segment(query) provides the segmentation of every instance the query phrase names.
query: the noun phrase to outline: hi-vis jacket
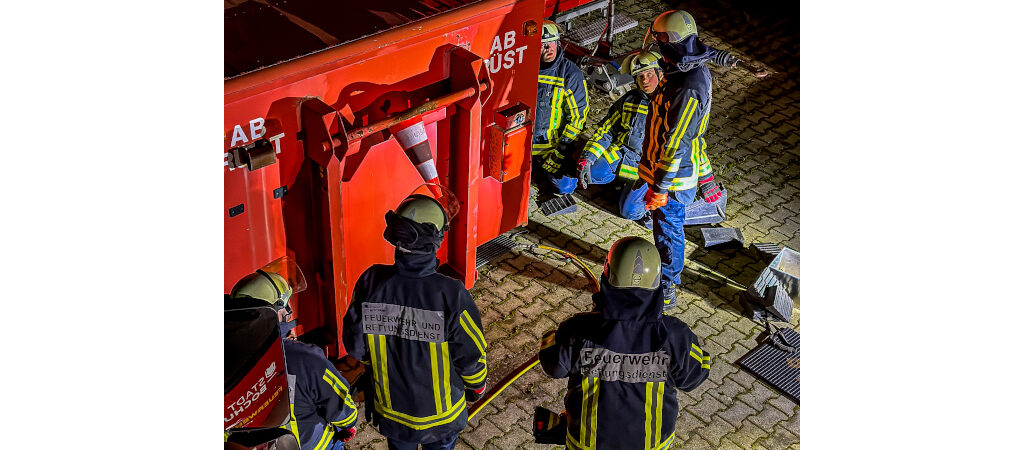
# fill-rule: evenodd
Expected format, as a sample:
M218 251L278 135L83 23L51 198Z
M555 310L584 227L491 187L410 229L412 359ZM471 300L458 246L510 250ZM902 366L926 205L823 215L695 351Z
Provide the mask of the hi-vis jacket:
M568 377L568 390L564 401L567 419L566 446L570 449L664 449L672 445L678 407L675 389L691 391L707 378L710 372L710 356L699 345L695 334L679 319L662 315L661 290L623 289L610 286L603 276L601 292L594 294L595 312L576 314L542 337L539 359L544 372L555 378Z
M612 106L584 148L584 157L593 162L602 157L614 168L617 161L622 160L617 176L635 181L638 177L638 167L645 134L644 129L649 109L650 99L641 89L637 88L627 92Z
M650 108L645 127L646 137L638 175L647 182L656 193L665 193L669 191L686 191L697 187L699 177L711 173L711 166L705 151L707 146L704 136L708 123L712 100L710 70L703 64L686 72L672 71L666 73L658 88L652 93Z
M354 427L357 420L357 409L349 393L349 385L334 366L326 358L321 350L315 346L284 338L283 343L290 398L291 416L288 429L296 435L302 450L329 448L333 442L335 434L341 430Z
M560 48L556 58L546 69L543 62L539 74L538 93L533 136L532 155L546 155L549 150L556 149L560 141L573 141L584 128L589 110L588 93L583 74L576 65L563 56Z
M380 418L379 430L384 436L410 442L432 442L458 434L467 424L465 389L477 390L484 385L487 375L486 347L479 314L471 296L461 282L435 272L438 261L433 254L417 255L395 251L395 265L374 265L365 271L355 285L351 305L344 319L343 342L350 356L369 362L374 388L365 394Z

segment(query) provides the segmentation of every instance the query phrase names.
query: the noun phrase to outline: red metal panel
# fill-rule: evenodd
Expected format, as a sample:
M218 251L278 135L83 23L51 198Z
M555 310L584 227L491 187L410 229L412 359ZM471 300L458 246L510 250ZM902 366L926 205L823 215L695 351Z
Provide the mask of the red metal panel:
M294 300L299 335L321 327L330 341L336 338L357 277L372 264L392 262L393 248L383 240L384 214L423 181L389 131L371 131L355 137L356 130L400 115L404 108L427 103L429 111L422 114L441 183L456 192L462 207L438 255L471 286L475 278L475 247L526 221L529 172L505 182L481 176L488 158L490 134L482 132L495 121L495 111L520 103L534 111L539 60L539 35L524 36L524 24L530 20L540 23L541 0L487 0L448 11L394 29L225 81L225 162L232 149L254 141L231 139L236 123L246 128L251 120L263 120L278 149L278 163L252 173L243 168L225 171L225 292L244 275L281 256L293 252L310 286ZM239 217L227 218L227 208L246 201L246 214L259 211L254 224L239 225ZM469 89L470 97L448 104L436 104L447 95ZM286 184L289 194L274 200L273 189ZM520 152L528 156L529 142L522 142Z

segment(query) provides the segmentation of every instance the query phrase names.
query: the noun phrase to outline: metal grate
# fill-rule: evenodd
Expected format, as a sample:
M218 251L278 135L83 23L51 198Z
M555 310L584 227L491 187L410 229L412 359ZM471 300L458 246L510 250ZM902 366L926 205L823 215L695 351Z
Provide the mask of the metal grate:
M598 41L607 21L604 17L581 27L575 28L565 33L566 38L580 45L585 46L592 44ZM637 26L638 22L625 14L617 12L613 18L612 29L612 35L617 34Z
M755 249L762 254L762 256L765 260L770 261L774 259L782 250L779 246L773 243L763 243L759 242L752 244Z
M513 233L510 231L495 238L478 247L476 257L476 267L478 268L502 256L510 251L516 244L513 238Z
M573 196L571 195L557 196L544 202L539 205L542 212L545 216L553 216L575 212L577 209L577 204Z
M800 334L793 329L780 329L778 333L784 337L786 343L796 348L796 352L791 353L780 349L774 345L771 339L766 340L737 362L741 367L767 383L799 404L800 400Z
M790 322L792 316L794 305L793 301L785 289L778 285L765 288L765 305L767 310L776 316L782 319L786 322Z

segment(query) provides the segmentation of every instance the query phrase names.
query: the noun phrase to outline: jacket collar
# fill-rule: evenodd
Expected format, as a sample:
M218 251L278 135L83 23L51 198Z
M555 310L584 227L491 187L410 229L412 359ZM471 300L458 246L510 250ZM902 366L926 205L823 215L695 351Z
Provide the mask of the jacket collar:
M395 265L401 275L409 277L422 278L435 273L439 263L435 254L416 254L406 253L396 249L395 254Z
M606 276L601 277L601 292L594 294L594 300L596 304L596 308L606 320L625 321L655 322L661 319L663 307L662 301L663 289L660 285L657 289L651 290L636 288L618 288L610 285Z

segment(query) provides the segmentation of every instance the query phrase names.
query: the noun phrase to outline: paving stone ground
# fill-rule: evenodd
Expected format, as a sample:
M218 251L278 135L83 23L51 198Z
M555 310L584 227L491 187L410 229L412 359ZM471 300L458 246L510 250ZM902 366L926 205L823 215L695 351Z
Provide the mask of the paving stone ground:
M637 19L641 26L616 36L614 52L625 52L641 41L648 25L663 11L681 7L695 16L703 42L778 72L761 81L743 70L712 67L714 98L707 139L716 177L723 181L730 194L724 226L739 228L747 243L768 242L800 250L799 113L799 7L737 0L670 3L646 0L616 1L616 10ZM679 307L668 313L686 322L703 341L713 360L710 377L696 391L681 393L674 448L722 448L767 449L799 448L800 406L736 366L736 361L755 346L763 329L743 315L736 284L750 285L765 264L744 250L710 251L701 248L699 227L687 228L687 262L679 292ZM548 253L515 250L480 268L478 281L471 291L480 309L489 348L490 383L496 383L536 353L540 336L568 317L591 308L589 280L577 266ZM598 275L606 252L615 240L632 234L652 238L646 229L611 214L618 196L611 188L583 192L578 213L548 218L536 210L536 198L531 199L530 220L520 240L559 247L576 254ZM537 367L519 379L474 417L459 438L457 449L553 448L533 443L530 426L535 405L561 411L566 380L551 380ZM386 449L383 438L363 421L349 449ZM588 127L594 128L612 102L606 96L593 90ZM799 332L800 311L796 311L791 324Z

